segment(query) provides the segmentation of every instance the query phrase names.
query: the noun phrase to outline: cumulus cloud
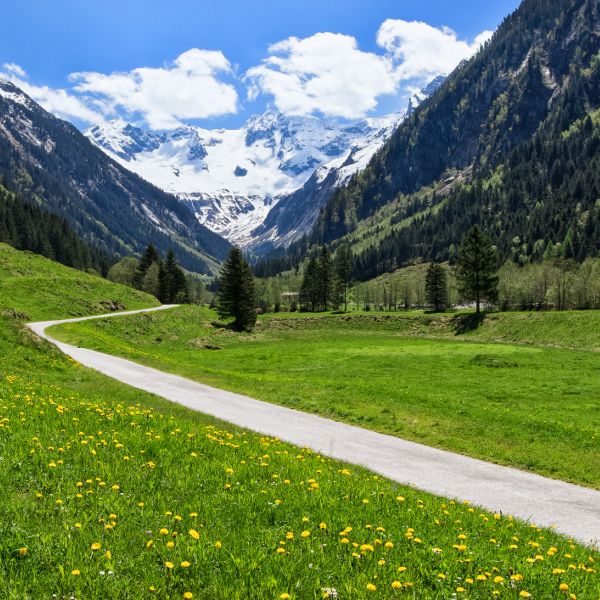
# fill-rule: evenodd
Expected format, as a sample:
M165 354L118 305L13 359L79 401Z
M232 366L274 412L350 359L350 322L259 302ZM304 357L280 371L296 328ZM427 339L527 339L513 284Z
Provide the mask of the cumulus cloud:
M441 74L448 74L464 59L468 58L475 53L480 46L492 36L493 32L485 31L479 34L472 43L458 39L457 33L448 27L436 28L424 22L388 19L381 26L377 34L377 44L387 52L395 62L395 73L399 80L416 78L421 79L432 78Z
M93 98L104 111L124 112L129 116L139 116L151 127L159 129L176 128L183 120L196 119L228 114L236 112L238 97L234 86L219 79L220 75L232 74L232 67L221 51L202 50L194 48L183 53L172 63L160 68L144 67L125 72L106 74L95 72L72 73L70 77L75 91Z
M105 119L101 113L91 108L84 100L80 99L65 89L34 85L27 80L27 73L23 68L14 63L4 63L0 71L0 75L16 85L46 110L60 117L68 120L73 119L92 124L101 122Z
M251 83L250 98L254 99L259 92L272 95L277 108L285 113L304 115L318 112L328 116L351 118L360 117L376 107L379 95L393 93L396 86L392 71L392 65L386 57L360 50L354 36L330 33L319 33L303 39L292 37L268 47L270 55L261 64L248 70L246 76Z
M328 116L354 118L363 116L376 107L381 96L394 93L404 95L414 89L418 90L436 76L450 73L462 60L471 56L493 33L485 31L478 35L472 43L459 39L454 31L446 27L436 28L425 23L390 19L384 22L377 33L376 42L382 50L382 54L361 51L355 38L351 36L331 33L319 33L306 38L291 37L269 47L269 56L259 65L248 70L245 77L250 83L248 98L255 99L260 93L271 95L277 108L285 113L304 115L319 113Z
M26 78L27 74L25 70L17 64L13 63L4 63L2 66L3 71L6 73L10 73L18 77L22 78Z

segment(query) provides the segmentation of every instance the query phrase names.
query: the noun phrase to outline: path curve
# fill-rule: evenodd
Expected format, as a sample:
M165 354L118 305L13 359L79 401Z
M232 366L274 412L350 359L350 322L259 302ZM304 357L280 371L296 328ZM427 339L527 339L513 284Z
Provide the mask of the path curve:
M367 430L215 388L100 352L73 346L52 338L45 330L51 325L169 309L176 305L166 305L161 307L87 317L31 323L27 326L80 363L124 383L217 418L303 447L309 447L326 456L363 466L388 478L440 496L469 501L490 511L513 515L541 526L554 527L559 532L587 544L596 545L600 544L600 491L590 489L512 468L501 466Z

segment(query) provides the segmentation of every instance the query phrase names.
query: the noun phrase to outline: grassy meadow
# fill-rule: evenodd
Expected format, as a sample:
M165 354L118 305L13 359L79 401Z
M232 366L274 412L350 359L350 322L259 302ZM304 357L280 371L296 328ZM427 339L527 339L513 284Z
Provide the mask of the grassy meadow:
M330 315L319 317L263 317L253 334L237 334L215 325L216 315L204 307L185 306L165 312L59 326L51 331L62 340L119 355L219 387L432 445L600 489L600 362L597 350L600 313L497 314L488 316L474 329L472 315L425 315L413 312L405 316L363 314L354 316Z
M116 599L244 599L481 598L588 599L600 595L599 552L538 527L399 485L363 470L223 423L113 381L77 364L24 329L23 312L42 318L71 316L74 310L63 295L46 297L43 305L36 293L57 283L52 272L47 282L37 278L35 286L19 296L5 296L7 287L0 285L0 303L10 308L0 318L0 597L15 600L47 598ZM203 325L192 345L196 352L210 341L232 346L255 345L258 339ZM169 344L185 338L183 319L207 320L213 314L188 306L174 312ZM119 287L108 284L104 295L96 290L80 299L79 312L96 312L97 303L123 295ZM150 321L141 325L156 345L162 343L154 330L158 322ZM117 320L142 340L140 325L123 317ZM26 262L38 259L19 253L15 260ZM223 351L205 350L200 355L219 355ZM77 281L77 271L62 275Z
M16 250L7 244L0 243L0 311L11 309L25 312L27 318L38 320L73 317L91 314L111 312L111 305L130 310L160 305L158 301L152 296L134 289L108 281L99 276L72 269L35 254Z
M267 438L231 427L112 381L78 365L24 331L19 320L1 318L0 323L0 483L0 597L14 599L51 597L102 598L201 598L205 599L420 598L597 598L600 588L597 569L600 553L533 526L391 483L367 472Z

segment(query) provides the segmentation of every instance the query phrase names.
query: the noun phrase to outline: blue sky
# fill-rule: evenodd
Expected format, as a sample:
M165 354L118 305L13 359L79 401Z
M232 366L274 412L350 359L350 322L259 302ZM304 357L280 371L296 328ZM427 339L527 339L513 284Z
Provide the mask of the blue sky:
M250 115L271 106L289 114L305 114L347 119L383 114L402 108L408 95L437 74L450 70L460 59L470 55L518 4L518 0L475 1L409 0L331 0L291 2L282 0L158 1L129 0L94 2L67 0L14 2L0 23L0 72L20 85L46 108L84 127L96 121L119 117L155 128L172 128L181 123L197 123L207 127L236 127Z

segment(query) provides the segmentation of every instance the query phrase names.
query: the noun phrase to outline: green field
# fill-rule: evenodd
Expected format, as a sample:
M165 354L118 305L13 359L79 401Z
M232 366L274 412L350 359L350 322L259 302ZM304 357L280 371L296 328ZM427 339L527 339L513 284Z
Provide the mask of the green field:
M25 312L27 317L36 320L59 318L109 312L112 304L124 309L133 309L160 305L158 301L152 296L134 289L108 281L96 275L77 271L35 254L16 250L6 244L0 243L0 312L9 309Z
M480 598L494 595L506 598L596 598L600 592L597 569L600 553L545 530L392 483L363 470L222 423L118 383L82 367L31 335L12 310L0 318L0 597L14 600L47 598L116 599L170 598L219 599L414 598ZM27 296L0 299L16 311L61 318L72 310L57 297L42 310L34 291Z
M600 484L600 356L597 352L600 314L592 312L491 315L475 330L470 315L432 316L412 313L406 316L377 315L263 318L254 334L236 334L223 327L214 327L215 314L202 307L181 307L167 312L59 326L52 332L65 341L127 357L216 386L439 447L599 488Z

